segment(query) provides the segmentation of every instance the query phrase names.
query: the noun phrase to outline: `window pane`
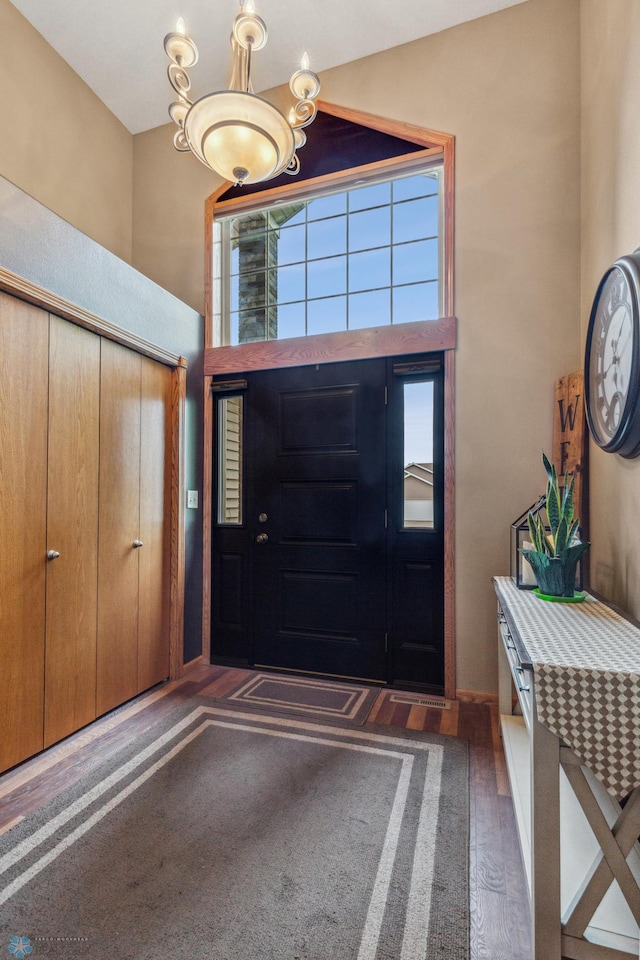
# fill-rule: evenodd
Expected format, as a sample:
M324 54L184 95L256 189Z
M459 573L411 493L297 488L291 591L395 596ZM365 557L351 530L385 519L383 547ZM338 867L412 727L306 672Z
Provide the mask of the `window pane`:
M285 221L287 226L305 224L306 220L306 203L302 202L285 207L277 207L277 214L274 215L273 220L283 225ZM284 220L281 219L280 211L284 211Z
M346 253L346 216L313 222L308 225L307 248L307 255L309 259L319 258L339 254Z
M423 382L407 382L403 383L404 405L404 512L403 527L408 528L434 528L433 412L433 384L430 380Z
M248 274L240 274L231 278L231 310L234 311L250 307L260 307L266 305L267 285L267 278L264 272Z
M354 214L349 216L349 250L353 251L388 245L390 241L390 207L382 207Z
M305 299L305 265L303 263L290 266L282 267L275 271L269 271L277 276L277 283L275 287L271 292L271 302L290 302Z
M382 183L358 189L350 192L349 197L349 209L351 212L390 203L390 183Z
M267 222L268 214L263 211L256 211L256 212L243 215L231 219L230 224L230 234L234 243L240 242L246 237L264 234L267 227Z
M388 247L376 250L353 254L349 255L349 290L354 291L371 289L390 285L390 252Z
M218 500L217 523L237 525L242 524L242 471L243 465L242 446L243 396L218 398Z
M308 316L307 331L308 335L346 330L346 297L334 297L331 298L309 301L307 305L307 312Z
M439 318L438 287L437 281L403 287L398 287L393 289L393 323L414 322Z
M268 308L263 307L231 314L231 326L232 344L259 342L270 338L268 328L268 318L275 321L274 308Z
M393 248L393 281L394 285L437 279L438 273L438 240L425 240L401 245Z
M230 317L230 345L238 345L240 341L239 340L239 317L238 313L232 313Z
M374 291L349 295L349 329L354 329L389 325L391 321L390 305L390 288Z
M305 260L305 235L306 229L304 224L297 226L284 228L280 230L276 245L277 255L277 261L278 265L288 264Z
M312 261L307 265L307 279L308 289L307 296L312 299L346 292L346 256L340 256L327 259Z
M428 237L436 237L438 233L438 196L409 201L395 205L393 213L393 242L398 243Z
M407 199L434 194L438 193L438 182L437 175L421 174L396 180L393 184L393 198L395 203Z
M280 305L277 310L277 340L305 336L305 302L300 303Z
M346 213L346 193L340 193L311 200L308 204L308 220L316 220L334 216Z

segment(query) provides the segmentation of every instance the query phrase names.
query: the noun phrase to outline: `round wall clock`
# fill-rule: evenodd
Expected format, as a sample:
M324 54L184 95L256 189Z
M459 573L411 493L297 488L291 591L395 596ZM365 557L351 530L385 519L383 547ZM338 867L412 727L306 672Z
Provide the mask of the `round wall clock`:
M632 458L640 455L640 248L633 253L616 260L604 275L598 287L591 310L586 343L585 366L585 402L588 426L595 442L606 452L617 453L626 458Z

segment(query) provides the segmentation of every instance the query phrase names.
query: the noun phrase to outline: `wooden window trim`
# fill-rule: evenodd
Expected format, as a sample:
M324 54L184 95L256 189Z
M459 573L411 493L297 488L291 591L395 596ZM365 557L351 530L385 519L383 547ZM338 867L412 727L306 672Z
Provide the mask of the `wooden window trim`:
M218 200L230 186L225 182L205 202L205 346L203 486L203 626L202 649L204 662L210 662L211 614L211 584L213 429L214 410L211 389L212 375L251 369L265 369L351 358L350 350L376 350L356 356L390 356L413 352L445 350L445 523L444 546L445 696L453 700L456 694L454 510L454 395L456 326L454 304L454 178L455 138L451 135L326 102L318 101L320 111L423 146L424 150L308 180L292 180L291 184L228 201ZM444 242L443 287L444 319L415 324L404 324L367 331L354 331L231 347L214 346L213 314L213 225L216 214L246 211L280 200L304 197L325 186L348 187L356 181L409 171L430 163L442 163L444 170ZM418 340L424 338L420 348L407 349L407 327L413 327ZM316 351L330 344L331 356L318 359ZM246 365L251 357L260 366ZM300 359L314 355L317 359Z

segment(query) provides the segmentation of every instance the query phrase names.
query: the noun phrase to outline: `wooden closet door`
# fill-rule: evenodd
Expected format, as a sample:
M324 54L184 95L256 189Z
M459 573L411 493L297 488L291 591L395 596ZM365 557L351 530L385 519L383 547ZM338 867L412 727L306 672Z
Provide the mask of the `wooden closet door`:
M170 548L168 515L166 508L169 503L171 464L170 421L171 372L169 368L142 356L141 361L141 443L140 466L140 539L144 545L138 552L139 562L138 683L140 692L169 677L169 564Z
M138 594L139 549L133 545L139 540L140 458L140 404L141 356L103 337L101 355L99 536L98 567L97 708L98 716L136 695L139 689L137 675Z
M43 694L45 607L48 350L49 331L48 314L0 292L0 672L3 694L0 698L0 769L7 769L43 747Z
M48 746L93 720L96 715L96 620L97 584L100 362L100 337L82 328L51 315L50 322L49 431L47 548L61 554L47 563L46 610L44 746Z

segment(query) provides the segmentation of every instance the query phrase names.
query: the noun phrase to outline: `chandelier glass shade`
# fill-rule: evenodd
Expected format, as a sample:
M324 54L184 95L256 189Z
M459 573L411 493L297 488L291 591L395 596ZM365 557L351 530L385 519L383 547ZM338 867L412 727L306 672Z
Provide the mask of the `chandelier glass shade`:
M305 53L300 69L291 76L289 87L296 100L287 117L274 105L254 93L251 81L252 54L266 45L267 29L263 20L254 13L253 0L245 0L234 21L231 38L232 66L229 89L209 94L193 101L189 97L191 84L187 69L198 61L198 52L193 40L187 36L180 20L176 31L165 36L164 46L169 59L168 78L178 98L169 106L169 114L178 127L173 144L179 152L191 152L204 164L226 180L238 185L255 183L271 179L284 172L294 175L301 169L296 151L307 141L304 130L315 118L317 111L315 100L320 90L320 81L311 70Z

